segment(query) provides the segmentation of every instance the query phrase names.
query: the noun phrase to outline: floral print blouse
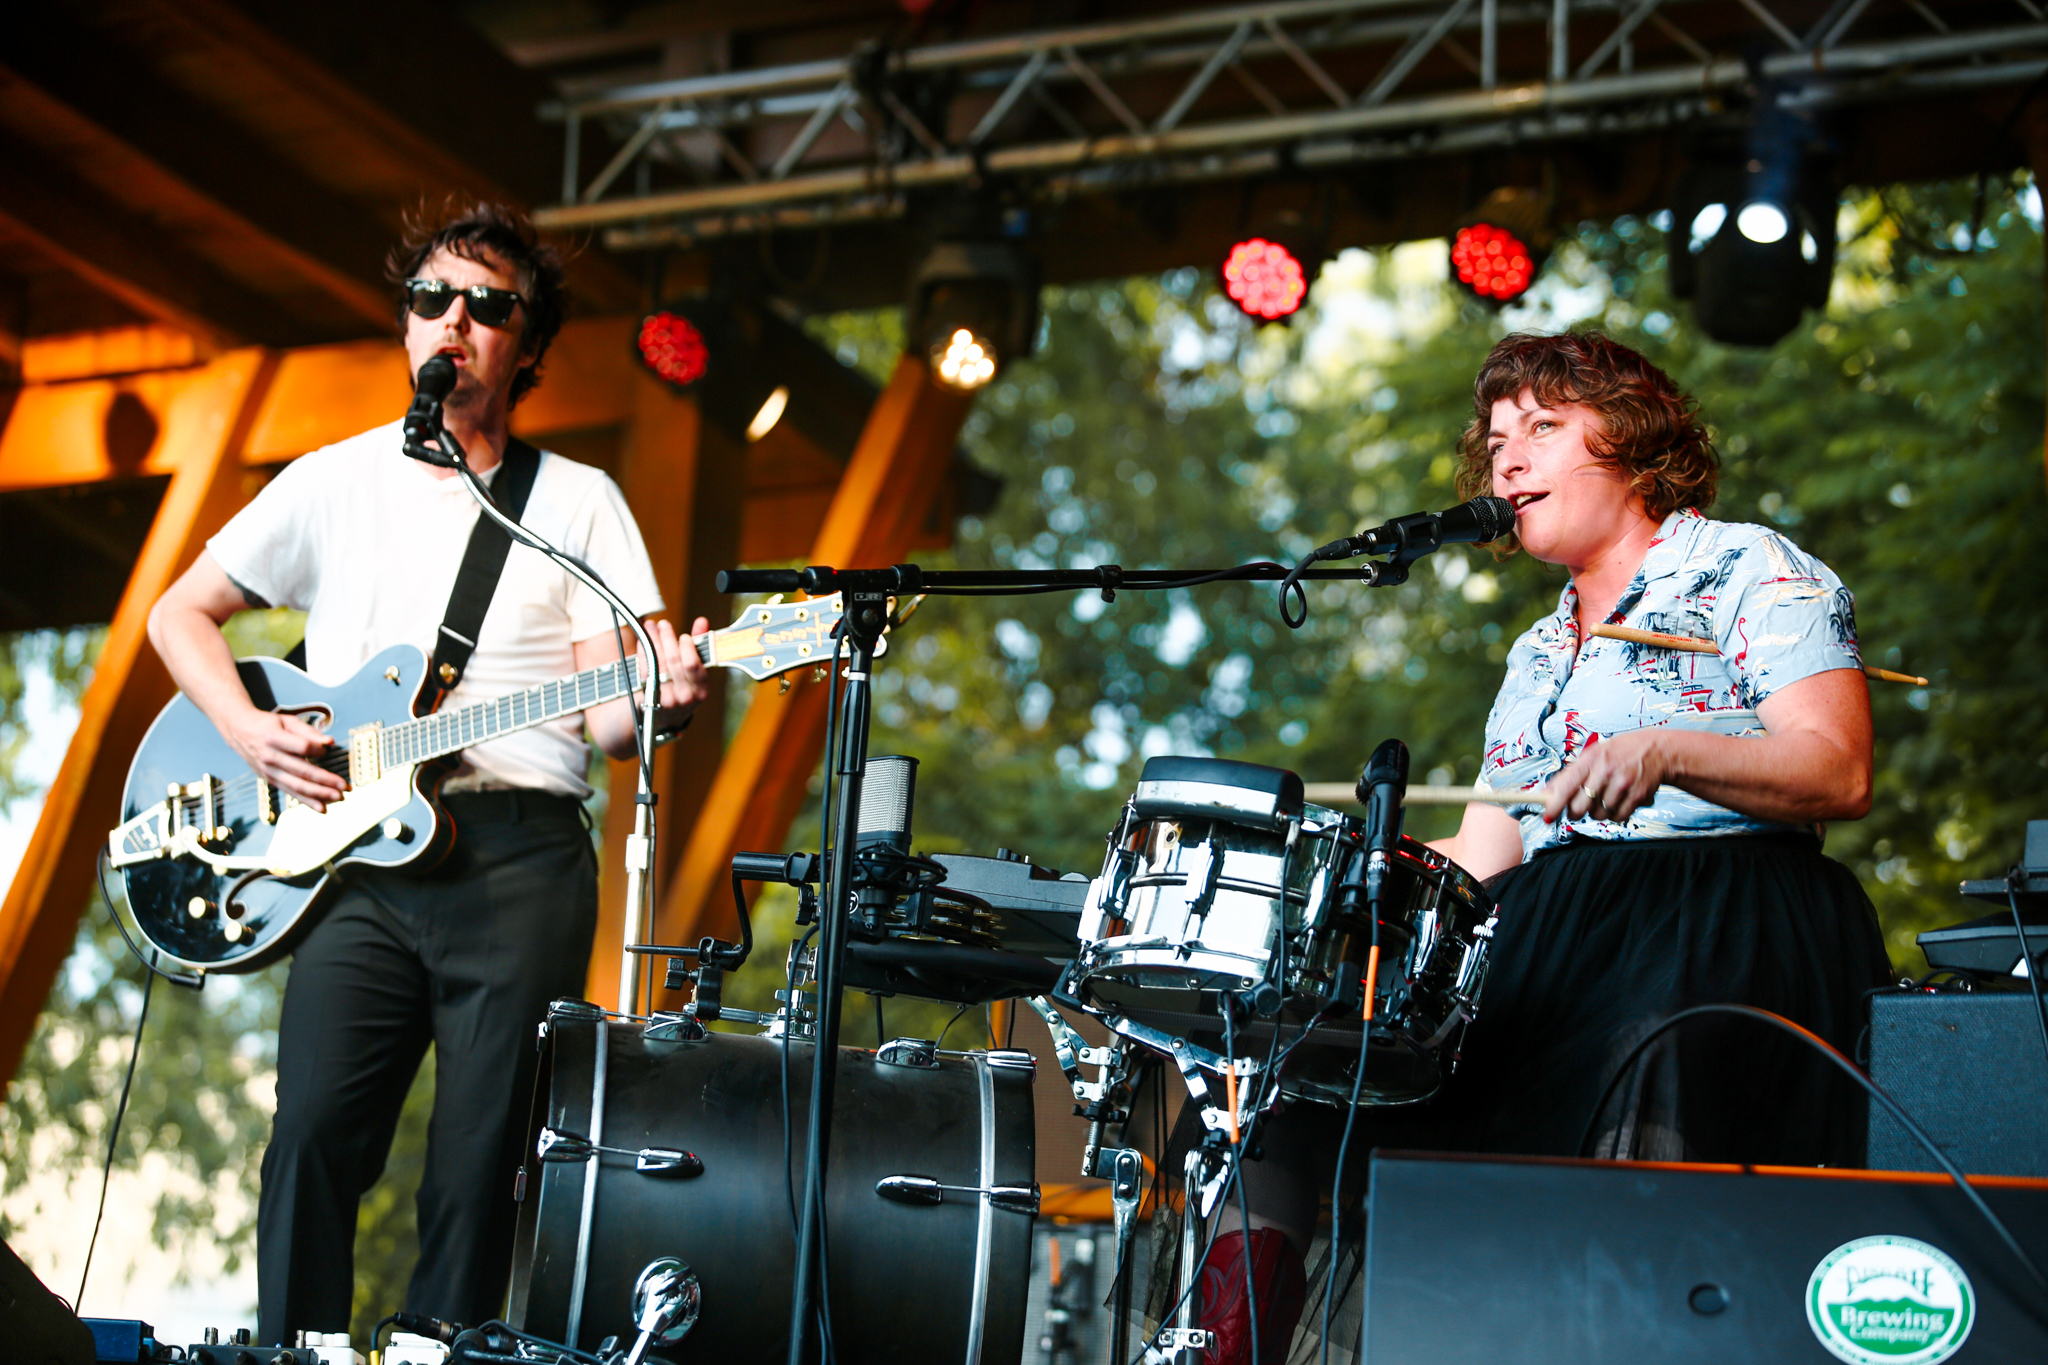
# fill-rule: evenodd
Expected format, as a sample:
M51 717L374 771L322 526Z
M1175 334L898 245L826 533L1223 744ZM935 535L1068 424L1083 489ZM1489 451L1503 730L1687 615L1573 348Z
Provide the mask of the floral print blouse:
M1606 623L1714 641L1718 655L1602 638L1578 639L1576 586L1566 584L1555 613L1538 621L1511 647L1504 680L1487 722L1479 785L1497 790L1540 789L1572 758L1604 737L1661 724L1742 737L1765 734L1754 708L1777 690L1819 672L1860 666L1851 593L1828 567L1768 527L1710 520L1690 508L1668 515ZM1564 816L1553 826L1543 823L1540 802L1510 807L1520 826L1524 857L1578 838L1616 840L1733 835L1795 828L1742 815L1669 785L1625 823Z

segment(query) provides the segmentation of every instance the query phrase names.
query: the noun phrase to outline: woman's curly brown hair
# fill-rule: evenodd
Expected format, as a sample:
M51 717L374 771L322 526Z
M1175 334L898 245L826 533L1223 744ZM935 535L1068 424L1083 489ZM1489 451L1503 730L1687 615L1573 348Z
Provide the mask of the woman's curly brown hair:
M1718 484L1719 462L1694 400L1643 355L1593 330L1559 335L1512 334L1500 340L1481 365L1474 383L1474 417L1460 438L1456 488L1461 499L1475 497L1492 491L1492 460L1487 443L1494 403L1529 392L1540 406L1584 405L1599 415L1605 436L1588 435L1589 451L1620 468L1651 518L1660 520L1679 508L1703 509L1713 504ZM1512 536L1498 543L1498 552L1511 553L1520 546Z

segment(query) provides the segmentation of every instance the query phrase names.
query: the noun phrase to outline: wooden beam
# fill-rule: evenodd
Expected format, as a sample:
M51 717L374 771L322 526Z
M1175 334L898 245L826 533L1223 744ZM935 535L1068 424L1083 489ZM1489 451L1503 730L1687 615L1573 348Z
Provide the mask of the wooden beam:
M109 449L103 435L107 413L120 394L142 404L160 423L179 394L204 380L205 370L189 367L78 381L26 385L0 433L0 493L174 472L161 446L139 464ZM410 394L404 354L393 340L297 348L277 356L274 376L256 400L241 458L245 466L275 465L401 416ZM630 418L637 368L629 353L630 318L577 319L565 327L547 361L547 379L514 412L513 429L528 437L618 425ZM66 342L78 365L96 348L87 336ZM125 334L112 344L126 355L144 342Z
M80 916L89 903L98 852L106 831L116 822L129 761L149 724L173 692L170 676L146 639L146 615L159 596L196 556L206 540L246 499L239 453L260 398L276 368L273 355L246 349L221 357L175 393L166 411L160 448L163 459L175 472L102 647L63 765L47 792L34 834L0 909L0 1077L12 1077L59 969L72 947Z
M63 8L44 6L23 14L7 68L0 68L0 119L25 140L57 154L113 201L180 226L192 247L246 280L260 280L283 308L358 330L388 326L393 311L381 261L391 229L363 206L336 193L251 130L173 85L126 45L106 41Z
M827 688L804 680L783 694L769 684L758 689L739 731L726 752L663 904L660 922L670 941L686 942L709 932L730 938L736 930L728 890L731 854L744 850L781 850L822 752ZM973 399L936 383L922 359L904 355L872 412L809 556L809 562L840 567L873 567L899 561L922 526L954 455L955 442Z
M52 168L48 158L10 139L0 139L0 221L46 259L138 314L201 338L210 353L233 347L243 337L272 338L276 324L270 306L235 282L125 221L124 216L77 185L67 172Z

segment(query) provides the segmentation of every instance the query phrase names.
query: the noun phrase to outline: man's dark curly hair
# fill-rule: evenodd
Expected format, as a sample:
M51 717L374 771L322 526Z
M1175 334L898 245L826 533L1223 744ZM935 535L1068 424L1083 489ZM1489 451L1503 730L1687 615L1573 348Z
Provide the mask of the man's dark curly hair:
M1558 335L1511 334L1495 345L1478 371L1473 390L1473 419L1461 436L1457 489L1463 499L1490 493L1492 461L1487 440L1494 403L1528 392L1543 407L1578 403L1598 413L1605 436L1588 435L1588 448L1595 456L1620 468L1652 519L1660 520L1679 508L1703 509L1713 504L1719 477L1719 462L1694 400L1679 389L1667 374L1636 351L1592 330ZM1499 544L1509 554L1519 545L1511 536Z
M513 407L539 382L540 364L563 322L565 307L565 271L559 251L539 238L528 216L505 205L487 202L464 203L451 198L435 215L424 205L406 216L402 238L386 256L386 275L401 290L396 319L402 337L406 328L408 312L401 289L437 251L443 250L479 264L507 270L516 279L523 299L522 353L533 356L533 364L521 368L513 381L508 400Z

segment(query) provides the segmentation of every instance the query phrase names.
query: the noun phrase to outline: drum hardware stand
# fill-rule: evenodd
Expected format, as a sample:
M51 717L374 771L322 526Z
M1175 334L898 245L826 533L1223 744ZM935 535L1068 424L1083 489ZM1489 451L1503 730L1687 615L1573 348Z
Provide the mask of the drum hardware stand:
M836 786L833 826L827 832L830 864L816 958L818 1061L813 1070L800 1227L790 1313L788 1365L807 1365L817 1289L825 1175L841 1018L840 993L852 900L860 792L871 726L871 672L888 619L890 599L930 594L1094 589L1111 602L1117 589L1166 589L1219 581L1271 581L1331 578L1377 584L1387 577L1387 566L1369 562L1345 569L1292 571L1277 563L1264 562L1218 570L1124 570L1122 566L1024 571L926 571L913 563L860 571L813 565L800 570L728 570L719 572L716 587L722 593L802 591L816 596L840 591L845 608L832 663L847 658L837 754L826 754L826 781ZM638 822L643 841L647 813L643 805ZM653 712L647 712L650 752ZM637 958L626 953L630 972ZM629 893L640 884L629 878Z

